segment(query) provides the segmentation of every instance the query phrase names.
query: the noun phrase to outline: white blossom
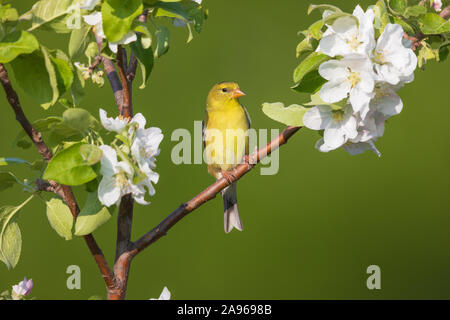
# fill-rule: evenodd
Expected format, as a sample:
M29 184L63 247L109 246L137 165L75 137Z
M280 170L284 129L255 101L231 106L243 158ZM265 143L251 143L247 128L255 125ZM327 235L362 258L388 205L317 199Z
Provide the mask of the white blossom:
M85 22L90 25L95 26L95 31L97 35L103 39L106 39L103 29L102 16L101 12L96 11L88 15L82 16ZM122 39L116 42L108 42L109 47L113 53L117 53L118 45L128 44L137 40L136 32L130 31L122 37Z
M32 279L27 280L26 276L23 281L22 281L18 284L13 286L12 289L12 299L15 300L21 300L22 298L30 293L33 287L33 283Z
M357 128L357 120L353 114L352 107L348 105L340 110L335 110L328 106L315 106L306 112L303 118L303 122L305 126L313 130L324 130L323 140L325 149L332 150L340 147L350 139L354 138L358 135Z
M377 80L387 82L393 85L397 85L401 82L405 83L410 82L414 79L414 71L417 65L417 58L412 49L404 46L403 37L404 32L401 26L397 24L388 24L379 38L374 53L375 68L377 75Z
M343 56L354 53L363 54L369 54L373 49L375 45L374 30L373 26L374 14L373 10L369 9L364 13L359 4L354 10L353 14L357 19L348 16L344 16L337 19L330 25L320 41L317 50L331 57L339 56Z
M115 132L120 133L123 131L128 123L127 119L121 116L118 116L114 118L107 117L107 114L105 110L101 109L100 108L99 113L101 123L106 130Z
M167 287L164 287L162 292L158 299L154 298L150 298L150 300L170 300L171 296L171 294Z
M357 155L363 153L368 150L370 150L374 152L378 157L382 157L380 152L377 148L372 140L371 140L367 142L361 142L355 143L349 142L344 145L344 149L352 155Z
M319 68L319 74L328 81L322 87L320 91L320 96L323 101L329 103L333 103L338 102L349 97L349 100L355 112L361 112L363 116L368 112L369 104L372 97L375 83L374 79L375 75L370 60L364 56L356 54L351 54L346 56L341 60L330 60L321 64Z
M100 172L103 177L98 188L98 198L101 203L108 207L114 204L119 204L122 197L128 194L132 194L132 196L138 203L146 205L148 202L144 200L145 190L142 186L138 186L132 183L132 178L134 173L131 165L125 161L118 161L116 151L108 145L99 146L103 153L102 155Z
M378 83L375 85L374 92L375 94L373 98L370 103L370 110L376 110L383 114L387 117L393 116L398 114L402 111L403 107L403 103L400 97L396 92L401 86L393 86L386 83Z
M156 184L159 179L159 174L153 171L156 166L156 158L160 152L159 145L163 139L163 135L161 129L156 127L145 128L146 122L145 117L137 117L137 114L132 121L136 122L138 126L136 130L134 140L131 146L131 154L137 162L139 168L146 177L140 184L147 187L149 194L153 195L155 192L152 182Z
M86 0L80 5L80 9L85 10L86 10L90 11L94 9L97 4L98 4L99 0Z

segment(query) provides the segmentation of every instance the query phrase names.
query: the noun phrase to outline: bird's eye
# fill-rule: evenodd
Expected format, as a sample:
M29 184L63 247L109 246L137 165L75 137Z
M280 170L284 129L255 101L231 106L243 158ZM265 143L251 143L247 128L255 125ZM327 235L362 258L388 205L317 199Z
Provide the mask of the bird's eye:
M227 88L222 88L222 92L227 92L228 91Z

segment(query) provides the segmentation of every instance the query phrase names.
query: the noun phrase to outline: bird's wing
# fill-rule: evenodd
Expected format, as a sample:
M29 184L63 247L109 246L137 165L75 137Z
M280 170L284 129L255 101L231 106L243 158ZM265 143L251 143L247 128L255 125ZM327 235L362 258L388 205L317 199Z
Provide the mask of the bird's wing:
M248 125L249 129L251 126L251 120L248 112L246 108L242 105L242 107L244 110L246 117L246 118Z
M206 148L205 138L206 132L206 128L208 120L208 114L206 110L205 112L204 119L202 121L202 135L203 147Z

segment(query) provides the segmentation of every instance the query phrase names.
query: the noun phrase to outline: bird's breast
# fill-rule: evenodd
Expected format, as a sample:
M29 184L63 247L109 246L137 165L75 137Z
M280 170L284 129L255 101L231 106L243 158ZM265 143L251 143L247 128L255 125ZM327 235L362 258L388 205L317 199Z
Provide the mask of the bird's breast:
M246 146L248 143L248 131L249 127L244 109L240 106L235 108L231 108L224 110L208 112L208 120L205 132L205 157L211 170L218 169L227 171L237 166L241 161L246 151Z

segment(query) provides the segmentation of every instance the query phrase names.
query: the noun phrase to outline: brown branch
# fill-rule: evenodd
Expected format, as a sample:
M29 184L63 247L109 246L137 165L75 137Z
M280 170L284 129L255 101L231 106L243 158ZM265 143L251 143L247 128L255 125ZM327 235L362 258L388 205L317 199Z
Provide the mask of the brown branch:
M440 16L445 19L449 18L450 16L450 6L445 7L440 13Z
M128 249L121 254L116 261L114 267L114 272L117 286L116 289L108 291L108 299L116 300L125 298L130 265L134 257L143 250L166 234L171 228L188 214L196 209L208 201L214 199L219 192L232 183L240 179L256 165L262 159L287 142L291 136L295 134L302 127L288 127L276 138L264 147L254 152L247 162L239 165L232 171L232 178L228 180L224 178L219 179L187 203L183 203L171 213L157 226L137 240L135 243L129 243Z
M128 249L130 244L132 224L133 214L133 206L134 202L132 196L129 194L122 197L119 208L119 211L117 221L117 232L116 251L115 262L119 259L120 255Z
M114 64L110 59L102 55L101 52L103 43L103 39L96 34L94 30L93 31L98 47L99 54L101 57L101 62L103 63L106 74L114 94L116 104L119 110L121 110L122 106L123 94L123 90L122 85L117 74Z
M130 100L131 96L130 84L127 78L126 69L127 68L126 63L127 63L126 58L126 51L119 44L118 48L117 59L117 64L122 85L123 89L123 93L122 106L120 110L120 113L123 117L130 118L132 117L132 108Z
M37 131L34 128L26 117L21 106L17 93L12 86L6 69L3 64L0 64L0 80L4 89L8 101L15 113L16 119L30 138L45 161L48 162L52 159L52 153L43 140L41 134ZM37 181L37 185L38 189L53 192L61 197L69 207L75 220L79 212L79 209L76 200L70 187L69 186L61 185L53 181L49 181L48 183ZM108 288L114 287L114 279L113 275L101 250L92 235L86 235L84 238L100 270Z
M302 127L288 127L276 138L269 143L264 147L254 152L250 158L252 160L237 166L232 172L232 178L228 180L224 178L219 179L195 197L188 202L182 204L170 214L156 227L144 235L135 242L132 249L128 253L131 258L135 256L140 252L166 234L168 230L188 214L196 209L208 201L214 199L217 194L227 186L243 177L247 173L262 159L280 147L288 142L289 138L297 132ZM128 256L124 261L125 262L131 259Z
M90 73L91 73L99 66L102 61L102 57L100 54L96 56L93 63L88 67L90 68L88 68Z

